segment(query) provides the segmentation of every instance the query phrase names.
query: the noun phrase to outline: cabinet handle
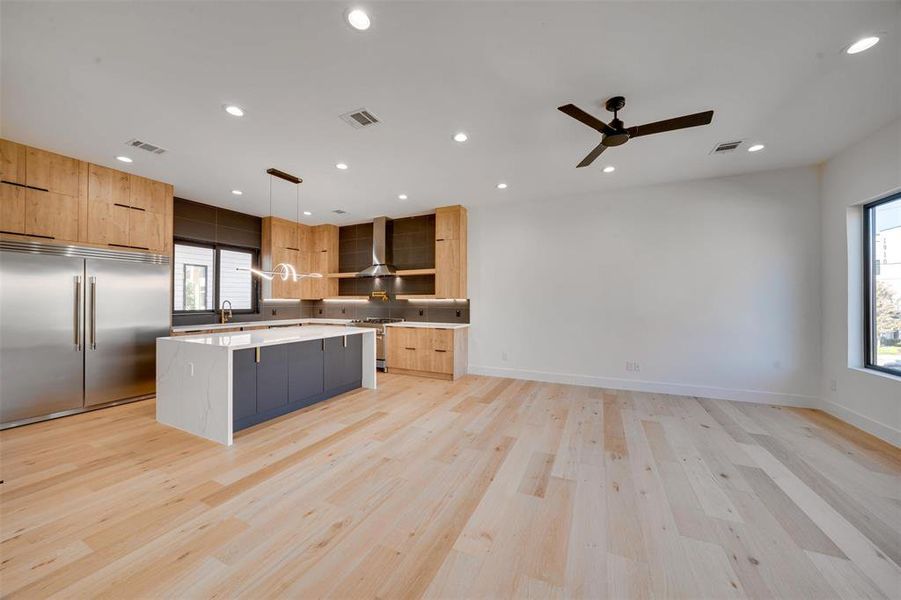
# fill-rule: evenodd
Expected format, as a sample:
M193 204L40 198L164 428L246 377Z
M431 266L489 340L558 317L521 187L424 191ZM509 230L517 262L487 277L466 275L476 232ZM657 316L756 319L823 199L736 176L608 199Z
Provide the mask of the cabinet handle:
M299 248L291 247L286 247L285 249L294 251L298 251L300 250Z
M55 237L53 236L42 235L32 234L17 232L12 231L0 230L0 233L7 234L15 235L19 235L29 237L47 239L55 239Z
M125 204L119 203L113 203L114 207L115 206L126 208L131 208L130 206Z
M405 347L406 350L416 350L416 348L414 347Z
M149 247L145 247L129 245L122 244L108 243L108 246L115 247L127 248L145 250L149 250Z
M435 353L436 352L444 353L447 352L446 350L442 349L435 349Z
M260 363L261 359L261 348L256 346L255 351L255 361L256 363Z
M346 348L347 348L347 335L343 336L343 347Z
M440 242L445 241L445 238L438 238L437 237L436 242Z

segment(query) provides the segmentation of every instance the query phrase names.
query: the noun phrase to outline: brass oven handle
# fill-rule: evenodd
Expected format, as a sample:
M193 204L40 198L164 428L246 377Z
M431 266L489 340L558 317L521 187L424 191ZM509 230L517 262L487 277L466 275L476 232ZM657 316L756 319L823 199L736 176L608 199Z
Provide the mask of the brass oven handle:
M96 277L92 276L90 279L91 293L90 291L91 299L91 329L90 346L91 350L96 350L97 345L96 334L96 317L97 313L96 290Z

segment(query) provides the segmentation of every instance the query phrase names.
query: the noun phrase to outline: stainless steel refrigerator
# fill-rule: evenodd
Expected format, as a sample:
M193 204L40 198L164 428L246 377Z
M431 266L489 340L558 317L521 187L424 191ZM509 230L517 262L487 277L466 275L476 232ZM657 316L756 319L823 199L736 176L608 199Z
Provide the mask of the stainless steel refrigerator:
M0 242L0 429L153 395L155 387L155 338L168 335L170 319L169 257L159 255L5 240Z

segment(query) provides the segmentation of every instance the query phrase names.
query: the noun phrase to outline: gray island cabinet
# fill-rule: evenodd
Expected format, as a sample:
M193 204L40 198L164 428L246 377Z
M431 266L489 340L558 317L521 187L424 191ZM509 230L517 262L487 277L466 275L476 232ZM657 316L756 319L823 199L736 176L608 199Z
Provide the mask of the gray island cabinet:
M237 431L357 388L362 386L362 337L358 335L345 336L240 350L233 352L233 431Z
M306 326L248 332L158 338L157 346L157 420L161 422L225 444L231 444L234 432L361 387L375 389L375 338L373 329L349 327Z

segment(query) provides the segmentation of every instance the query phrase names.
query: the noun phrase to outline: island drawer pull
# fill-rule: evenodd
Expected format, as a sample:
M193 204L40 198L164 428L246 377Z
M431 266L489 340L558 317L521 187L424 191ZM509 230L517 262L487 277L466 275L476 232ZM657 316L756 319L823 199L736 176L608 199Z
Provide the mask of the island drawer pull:
M261 360L261 348L256 346L255 351L255 362L260 364Z

